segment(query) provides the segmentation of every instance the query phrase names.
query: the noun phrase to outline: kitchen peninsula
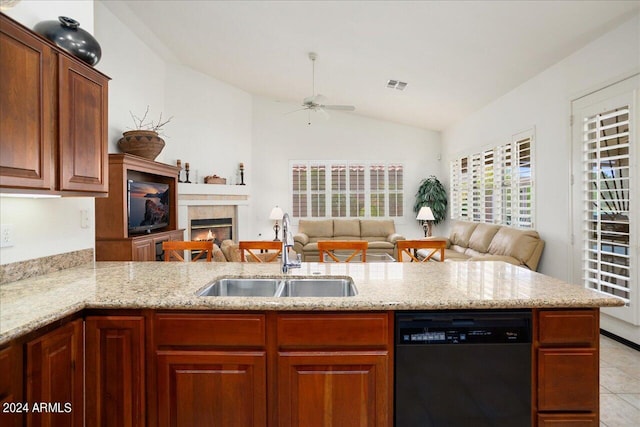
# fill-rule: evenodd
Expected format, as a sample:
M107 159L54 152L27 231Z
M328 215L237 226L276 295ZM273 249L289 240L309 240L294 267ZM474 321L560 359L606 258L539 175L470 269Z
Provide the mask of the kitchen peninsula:
M11 392L0 389L2 401L44 401L55 398L56 389L48 398L39 381L47 373L37 367L46 364L47 355L58 358L53 365L78 386L61 392L75 393L74 412L65 415L81 417L82 377L84 372L87 425L98 425L90 420L104 419L106 425L198 425L199 416L228 425L302 425L332 416L335 424L348 420L364 425L393 426L394 313L398 311L503 310L522 309L532 311L532 425L544 426L565 419L598 423L598 307L622 305L621 301L559 280L501 262L323 264L305 262L288 277L351 277L358 291L356 296L326 298L260 297L199 297L195 293L216 279L228 277L282 277L277 264L235 263L161 263L99 262L0 286L0 362L3 372L17 372L8 386ZM61 357L73 359L67 372ZM337 398L342 392L352 395L348 402ZM57 354L50 349L57 344L66 350ZM323 404L312 405L313 396Z

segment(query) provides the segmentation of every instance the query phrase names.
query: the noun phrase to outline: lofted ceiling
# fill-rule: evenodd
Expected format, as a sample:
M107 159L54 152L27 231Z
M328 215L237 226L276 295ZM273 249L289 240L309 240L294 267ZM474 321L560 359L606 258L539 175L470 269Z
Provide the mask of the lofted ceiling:
M434 130L442 130L506 93L637 13L640 1L208 1L130 0L125 2L103 1L105 5L165 59L178 62L251 93L280 101L302 103L303 98L312 95L310 51L317 52L316 71L316 91L326 96L331 104L356 105L356 114ZM404 91L386 88L389 78L409 83Z

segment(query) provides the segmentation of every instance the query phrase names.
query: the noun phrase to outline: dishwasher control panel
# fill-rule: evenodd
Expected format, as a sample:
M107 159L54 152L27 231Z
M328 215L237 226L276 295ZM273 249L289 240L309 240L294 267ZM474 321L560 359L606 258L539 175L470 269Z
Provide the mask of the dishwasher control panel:
M456 312L458 313L409 314L398 314L396 321L396 343L401 345L422 344L480 344L503 343L531 343L531 316L529 312L502 313L498 316L491 313L482 313Z

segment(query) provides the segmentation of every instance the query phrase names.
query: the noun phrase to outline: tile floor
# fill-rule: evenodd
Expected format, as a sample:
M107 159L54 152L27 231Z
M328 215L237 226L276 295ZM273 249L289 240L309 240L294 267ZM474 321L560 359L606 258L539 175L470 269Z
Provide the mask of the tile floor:
M640 427L640 351L634 350L607 337L600 335L600 427Z

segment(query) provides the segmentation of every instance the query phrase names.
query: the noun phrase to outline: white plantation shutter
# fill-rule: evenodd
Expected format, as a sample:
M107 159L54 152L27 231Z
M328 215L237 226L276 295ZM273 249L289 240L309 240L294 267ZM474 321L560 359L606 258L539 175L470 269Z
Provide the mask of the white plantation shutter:
M387 169L388 177L388 194L389 204L388 202L389 210L388 215L392 217L402 217L404 209L403 210L404 201L403 192L404 188L403 183L403 166L400 164L390 164Z
M584 209L583 228L584 236L583 269L585 286L623 298L626 302L630 302L630 279L631 275L630 252L630 221L630 159L629 106L621 107L585 118L582 123L583 141L583 186L585 204Z
M291 176L292 180L292 217L308 217L307 175L308 173L308 168L306 164L293 164L291 168L292 172Z
M338 161L329 162L315 161L291 161L292 214L294 218L312 217L316 218L331 217L402 217L404 213L404 166L398 163L374 163Z
M385 181L385 166L377 164L369 166L370 182L370 217L380 217L385 216L385 192L386 188Z
M454 160L450 163L450 177L452 185L451 196L451 218L455 219L509 225L521 228L533 228L534 197L533 162L533 130L516 135L511 143L500 146Z
M516 203L511 206L515 214L515 221L513 225L520 228L533 228L533 212L532 205L533 195L532 162L532 149L530 136L516 140L513 144L513 151L515 155L515 166L513 172L515 179L512 185L515 185L513 194L517 194L517 198Z
M347 171L348 166L345 164L335 164L331 166L331 217L347 217Z
M311 164L310 169L309 178L310 182L309 187L310 191L309 193L311 201L310 206L310 217L326 217L326 166L323 164Z
M359 164L350 164L349 167L349 217L361 217L365 216L366 205L365 200L366 195L365 178L365 165Z

